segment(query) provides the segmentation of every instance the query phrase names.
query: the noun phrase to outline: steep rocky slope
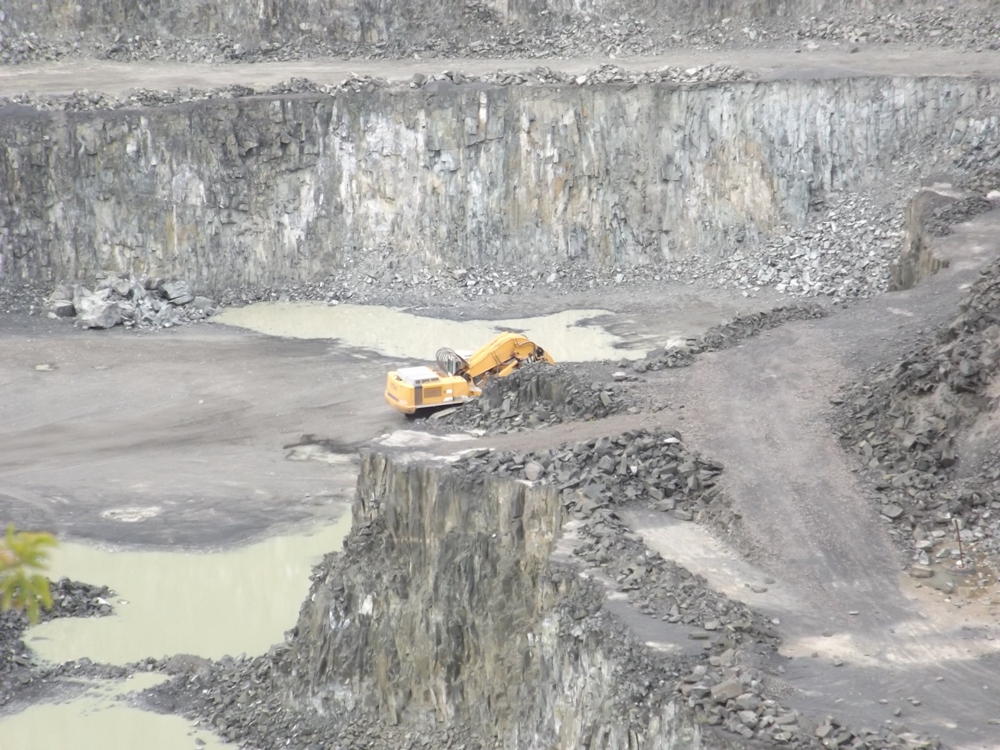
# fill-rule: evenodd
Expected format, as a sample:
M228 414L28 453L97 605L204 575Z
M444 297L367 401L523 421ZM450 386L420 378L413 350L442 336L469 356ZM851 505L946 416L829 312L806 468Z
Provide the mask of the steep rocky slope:
M995 83L981 80L859 78L817 81L740 82L698 85L485 85L445 77L418 88L402 90L364 82L329 93L217 98L162 107L51 113L9 103L0 122L0 257L5 282L61 281L108 273L130 273L183 279L210 297L229 287L291 284L352 271L404 290L443 266L527 270L548 275L554 268L576 261L615 280L630 268L661 264L681 278L715 276L681 262L703 256L713 263L730 257L738 270L723 266L728 281L744 288L773 284L790 292L852 298L885 289L899 239L887 225L849 210L806 237L787 233L817 217L809 212L841 190L871 188L892 200L894 171L908 175L918 149L925 167L989 136L996 124L981 111L995 96ZM772 234L781 240L762 247L761 239Z

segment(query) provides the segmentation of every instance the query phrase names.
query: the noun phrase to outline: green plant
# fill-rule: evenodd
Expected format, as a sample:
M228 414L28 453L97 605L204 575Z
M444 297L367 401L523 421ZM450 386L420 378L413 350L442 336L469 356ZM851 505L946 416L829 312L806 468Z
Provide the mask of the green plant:
M47 569L49 551L58 543L53 535L46 533L16 531L12 523L7 528L6 535L0 543L0 611L5 612L12 609L26 613L30 622L34 624L38 621L40 608L51 609L52 599L48 578L42 573Z

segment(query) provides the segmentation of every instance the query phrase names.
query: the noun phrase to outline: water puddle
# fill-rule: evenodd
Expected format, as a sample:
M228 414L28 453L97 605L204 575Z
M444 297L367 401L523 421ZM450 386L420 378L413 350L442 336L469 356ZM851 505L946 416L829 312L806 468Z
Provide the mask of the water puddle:
M102 618L60 618L32 628L26 635L27 644L43 659L56 663L86 657L96 662L121 665L148 657L188 654L214 659L229 655L265 653L270 646L283 640L284 632L294 626L301 604L308 592L310 570L327 552L338 551L351 526L350 513L345 513L335 524L313 533L271 538L253 545L216 553L192 553L153 551L109 551L74 543L62 543L53 554L50 576L55 580L62 576L107 585L114 590L115 615Z
M643 357L655 345L616 336L594 321L612 314L604 310L572 310L544 316L503 320L480 320L458 321L420 316L390 307L343 304L332 306L319 302L260 302L240 308L230 308L213 318L214 322L248 329L269 335L307 339L338 339L348 346L375 351L386 356L426 360L433 359L437 350L444 346L459 350L476 350L502 330L523 332L553 355L557 362L574 362Z
M131 707L121 698L130 692L143 690L167 679L167 675L140 673L124 681L91 683L82 695L66 701L34 705L19 713L0 719L0 746L5 750L127 750L223 750L237 746L223 743L214 734L194 727L191 722L177 716L156 714Z

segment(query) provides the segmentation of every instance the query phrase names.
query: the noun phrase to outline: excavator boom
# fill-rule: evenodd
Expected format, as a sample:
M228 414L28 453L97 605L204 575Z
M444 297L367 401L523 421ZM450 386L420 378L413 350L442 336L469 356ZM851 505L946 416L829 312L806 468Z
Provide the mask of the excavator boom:
M480 395L482 386L492 377L506 377L523 364L535 362L556 363L546 351L522 334L506 331L495 337L492 341L467 357L445 348L437 352L437 367L410 367L388 373L385 399L389 405L405 414L412 415L423 409L444 405L460 403Z

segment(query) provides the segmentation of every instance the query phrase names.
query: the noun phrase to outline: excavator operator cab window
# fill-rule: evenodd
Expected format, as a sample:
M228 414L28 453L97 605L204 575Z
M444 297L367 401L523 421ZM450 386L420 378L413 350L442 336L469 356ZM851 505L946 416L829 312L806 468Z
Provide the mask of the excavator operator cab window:
M454 376L462 372L468 368L468 362L453 350L448 348L443 348L437 351L436 360L441 370L449 375Z

